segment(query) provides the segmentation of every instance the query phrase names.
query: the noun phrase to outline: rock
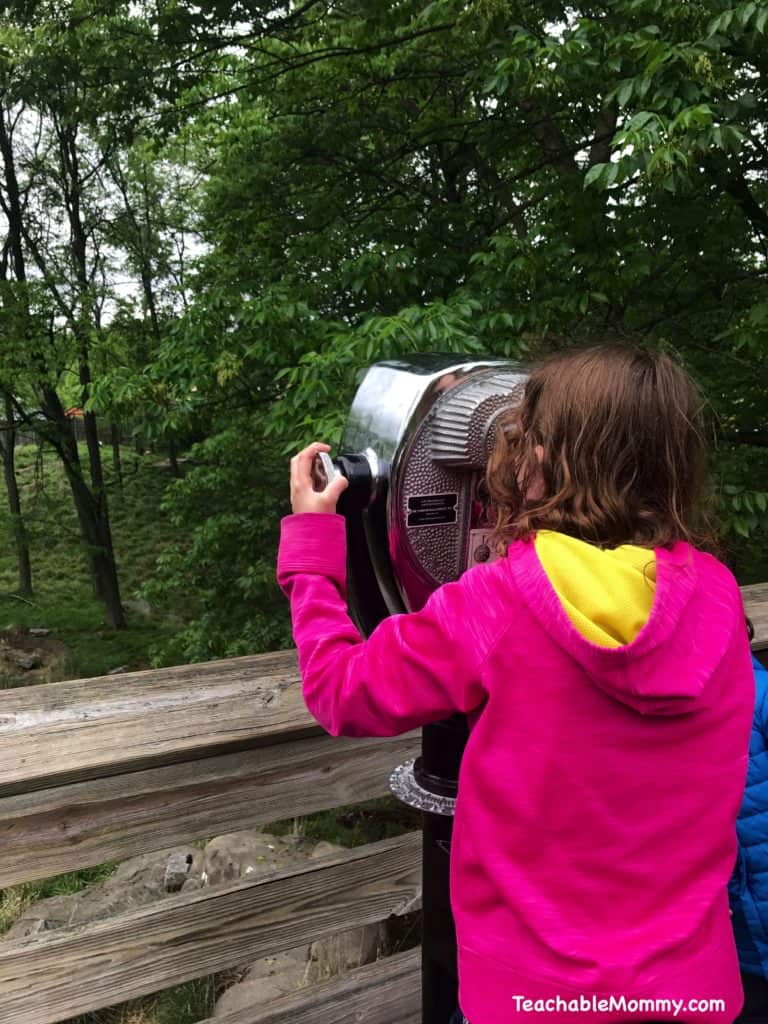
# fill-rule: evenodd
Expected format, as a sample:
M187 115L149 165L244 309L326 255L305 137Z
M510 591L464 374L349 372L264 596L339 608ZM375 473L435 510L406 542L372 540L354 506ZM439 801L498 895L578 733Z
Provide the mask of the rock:
M38 652L34 651L30 652L26 651L11 649L7 649L4 653L5 659L15 666L24 670L32 670L41 667L43 663L43 658Z
M272 999L305 986L308 980L308 946L303 946L259 959L249 967L243 980L227 989L217 1001L214 1012L214 1018L228 1013L260 1006Z
M122 863L113 874L102 883L91 885L76 893L48 898L30 905L7 933L10 938L20 938L46 930L108 918L125 911L151 903L167 895L166 881L169 865L185 865L185 878L197 851L192 847L181 847L135 857Z
M244 980L253 980L270 976L290 968L298 962L306 971L309 955L309 945L302 945L279 953L264 957L256 961L249 966Z
M137 856L121 863L114 874L102 884L106 887L122 889L128 888L134 891L143 890L159 898L166 892L165 883L167 870L169 863L180 864L185 863L185 879L191 869L197 850L189 845Z
M319 841L310 854L310 859L314 859L343 851L343 847L337 844L332 843L328 841Z
M298 837L288 836L278 837L265 833L248 831L223 835L215 838L207 844L199 861L199 876L203 885L211 886L271 872L306 861L307 857L306 847Z
M53 681L63 676L68 653L67 647L53 635L50 630L39 627L29 628L11 625L7 630L0 630L0 677L11 679L11 685L23 685Z
M345 971L376 961L381 953L386 947L386 929L382 923L375 923L347 931L312 943L310 950L309 980L314 982L328 978Z
M73 909L72 896L54 896L37 902L29 906L5 934L4 938L11 939L21 939L45 931L65 926L69 923Z
M186 879L182 885L182 891L186 892L191 891L196 891L203 887L202 873L203 869L203 849L196 849L194 853L192 861L189 866Z
M121 886L111 886L103 884L91 887L70 897L73 905L69 921L70 925L87 923L111 918L121 913L154 903L162 893L149 888Z
M189 870L194 858L193 854L187 853L183 851L174 851L168 858L166 863L163 884L166 892L175 892L179 891L186 880Z
M159 895L164 889L164 880L166 864L171 851L166 851L158 853L142 854L120 863L114 874L104 884L117 888L146 889L155 892Z
M123 602L124 606L129 610L133 611L147 618L151 618L153 614L152 606L146 600L140 597L128 598Z
M273 958L265 958L264 964L271 960L272 968L257 976L250 970L247 979L232 986L224 992L215 1005L213 1015L215 1019L230 1013L262 1007L270 1001L307 985L307 964L296 959L287 958L287 954L279 954Z

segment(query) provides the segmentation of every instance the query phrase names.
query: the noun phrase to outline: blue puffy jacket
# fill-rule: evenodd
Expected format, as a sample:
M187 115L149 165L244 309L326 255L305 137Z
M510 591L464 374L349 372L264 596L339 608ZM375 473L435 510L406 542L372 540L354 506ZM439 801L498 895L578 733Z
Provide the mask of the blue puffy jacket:
M744 800L737 823L738 853L736 869L729 885L729 891L735 936L742 971L768 978L768 672L754 659L756 686L756 705L750 743L749 762Z

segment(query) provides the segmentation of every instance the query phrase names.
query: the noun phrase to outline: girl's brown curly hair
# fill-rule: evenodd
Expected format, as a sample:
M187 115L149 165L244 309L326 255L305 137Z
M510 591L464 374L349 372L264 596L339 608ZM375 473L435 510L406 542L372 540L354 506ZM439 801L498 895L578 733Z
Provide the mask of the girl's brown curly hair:
M568 351L550 358L535 367L526 385L522 402L501 421L497 443L488 465L486 481L491 501L497 512L496 536L502 546L545 529L558 531L609 549L628 542L649 548L668 547L680 539L710 550L716 546L708 513L706 455L703 420L703 401L690 376L665 353L636 348L608 346Z

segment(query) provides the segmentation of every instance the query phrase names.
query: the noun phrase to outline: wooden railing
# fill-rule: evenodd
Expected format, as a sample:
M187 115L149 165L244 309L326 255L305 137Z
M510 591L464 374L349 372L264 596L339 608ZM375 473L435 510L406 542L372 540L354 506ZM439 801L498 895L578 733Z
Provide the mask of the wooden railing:
M0 692L0 888L216 835L386 795L390 769L417 752L416 734L393 739L343 740L328 738L304 709L293 651L175 668ZM419 907L420 896L420 834L414 833L338 853L263 878L172 895L156 903L90 924L63 928L26 939L0 941L0 1023L5 1024L48 1024L172 986ZM414 951L385 959L269 1005L217 1018L217 1024L353 1024L416 1024L419 1020L418 952ZM768 650L768 584L743 588L748 613L756 627L755 650Z

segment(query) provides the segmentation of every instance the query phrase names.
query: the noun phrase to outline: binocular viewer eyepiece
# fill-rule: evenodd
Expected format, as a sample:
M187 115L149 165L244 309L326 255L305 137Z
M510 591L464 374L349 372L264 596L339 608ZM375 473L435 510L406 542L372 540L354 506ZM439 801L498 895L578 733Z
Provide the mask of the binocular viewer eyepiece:
M373 449L369 449L365 452L352 454L341 454L334 460L326 453L322 452L315 456L312 475L315 490L321 491L334 479L342 474L348 481L348 487L342 494L339 504L339 511L344 514L360 513L369 506L386 483L388 477L389 467L381 464Z

